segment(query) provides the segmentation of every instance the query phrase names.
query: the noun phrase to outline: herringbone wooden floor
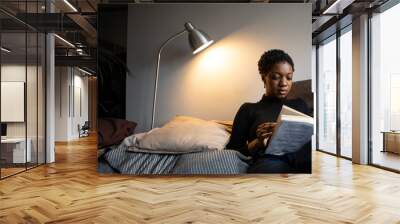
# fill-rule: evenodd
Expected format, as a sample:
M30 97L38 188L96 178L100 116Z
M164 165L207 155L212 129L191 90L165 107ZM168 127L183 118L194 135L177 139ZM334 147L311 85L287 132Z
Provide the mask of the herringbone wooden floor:
M336 158L316 151L313 155L313 175L290 175L286 177L279 175L245 176L239 177L140 177L99 175L96 171L96 150L94 138L86 138L81 141L57 145L56 163L40 167L7 179L0 181L0 223L175 223L374 223L400 223L400 175L368 166L352 165L350 161Z

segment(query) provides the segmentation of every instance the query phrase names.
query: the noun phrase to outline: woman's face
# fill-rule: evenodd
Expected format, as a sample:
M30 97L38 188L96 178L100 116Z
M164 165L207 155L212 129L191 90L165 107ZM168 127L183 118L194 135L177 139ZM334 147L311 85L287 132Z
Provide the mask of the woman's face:
M274 65L269 72L265 75L263 80L266 88L266 95L274 96L280 99L286 98L290 91L292 86L293 70L292 66L288 63L286 62L282 62Z

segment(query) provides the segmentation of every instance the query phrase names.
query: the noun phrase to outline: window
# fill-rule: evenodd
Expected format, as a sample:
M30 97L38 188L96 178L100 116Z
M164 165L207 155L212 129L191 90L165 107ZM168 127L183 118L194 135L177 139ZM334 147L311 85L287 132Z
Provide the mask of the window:
M352 93L352 38L351 25L342 32L340 39L340 155L345 157L352 158Z
M350 159L352 156L352 26L350 25L339 31L340 36L334 35L321 43L318 49L318 93L317 105L318 113L318 143L317 148L321 151L330 153Z
M381 13L373 15L371 19L371 79L370 118L371 122L370 129L372 145L371 157L373 164L397 170L400 170L400 154L400 137L400 133L391 133L391 131L400 130L400 69L398 63L400 48L400 30L397 28L400 21L400 3Z
M336 83L336 36L334 36L319 46L318 51L318 93L318 100L317 104L318 114L318 149L332 153L336 153Z

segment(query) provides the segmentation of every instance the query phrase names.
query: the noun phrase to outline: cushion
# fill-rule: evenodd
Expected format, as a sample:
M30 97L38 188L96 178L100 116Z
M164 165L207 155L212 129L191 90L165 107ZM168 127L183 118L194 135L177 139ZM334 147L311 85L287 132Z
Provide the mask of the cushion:
M100 118L98 121L98 148L108 147L109 146L113 145L118 144L122 141L127 137L133 134L136 126L138 124L134 122L121 119L113 118Z
M160 128L154 129L147 133L138 140L136 146L129 149L132 151L154 153L170 153L174 154L196 152L211 150L220 150L224 149L229 139L229 133L225 130L224 126L211 121L208 121L197 118L185 116L177 116Z

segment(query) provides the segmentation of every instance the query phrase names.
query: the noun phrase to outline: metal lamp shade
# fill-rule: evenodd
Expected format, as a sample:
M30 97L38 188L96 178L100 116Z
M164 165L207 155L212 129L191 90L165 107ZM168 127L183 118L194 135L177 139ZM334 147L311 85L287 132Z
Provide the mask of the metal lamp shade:
M193 27L194 26L190 23L185 23L185 27L188 32L189 36L188 34L189 43L193 51L193 54L196 54L205 49L213 43L213 40L204 32Z
M156 106L157 94L157 87L159 72L161 53L165 46L170 42L176 38L186 33L187 32L188 33L189 41L191 47L193 51L193 54L196 54L205 49L213 43L213 42L207 34L195 28L192 24L187 22L184 26L186 26L184 30L177 33L168 39L163 43L159 49L158 54L155 83L154 87L153 104L152 115L151 128L152 130L154 126Z

